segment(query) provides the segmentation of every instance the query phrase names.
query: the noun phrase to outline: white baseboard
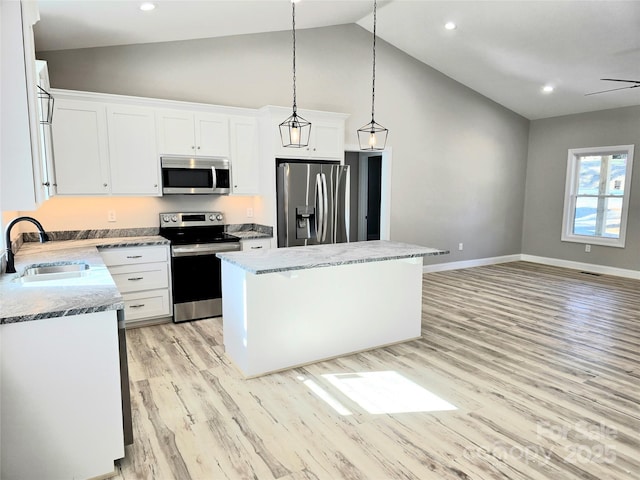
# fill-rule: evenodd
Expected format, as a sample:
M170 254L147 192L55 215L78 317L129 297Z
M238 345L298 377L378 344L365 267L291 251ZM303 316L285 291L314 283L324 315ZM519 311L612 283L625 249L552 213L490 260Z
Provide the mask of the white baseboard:
M522 254L520 256L522 261L526 261L535 263L572 269L595 273L622 277L636 279L640 279L640 271L600 265L571 261L560 259L545 257L533 256L535 255Z
M570 261L561 259L543 257L525 254L515 254L503 256L470 260L444 263L423 266L423 273L427 273L469 268L518 261L524 261L584 271L589 272L635 279L640 279L640 271L586 263Z
M423 273L435 272L460 269L504 263L512 262L521 260L521 254L514 254L503 256L477 259L462 261L443 263L431 265L423 265Z

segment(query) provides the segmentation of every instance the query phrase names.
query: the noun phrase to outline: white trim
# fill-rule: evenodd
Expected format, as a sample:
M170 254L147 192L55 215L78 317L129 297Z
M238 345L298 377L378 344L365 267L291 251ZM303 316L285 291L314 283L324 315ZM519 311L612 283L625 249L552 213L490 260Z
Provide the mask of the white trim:
M358 222L357 241L367 241L367 213L368 191L367 185L368 169L368 158L362 151L358 155L358 166L359 170L358 189L359 194L358 197Z
M616 276L634 279L640 279L640 271L607 266L603 265L591 264L554 258L534 256L535 255L521 254L521 260L530 262L559 267L596 273Z
M443 263L423 266L423 273L437 272L442 271L462 269L504 263L512 262L521 260L521 254L513 254L504 256L485 258L462 261Z
M345 152L358 152L370 155L379 154L382 156L381 200L380 217L380 240L391 240L391 194L392 172L392 147L387 145L385 149L381 151L375 152L364 150L360 150L359 144L345 144L344 147Z
M584 148L573 148L568 151L564 204L561 237L561 241L624 248L629 207L633 160L634 154L634 145L621 145L615 146ZM575 214L576 196L579 175L578 166L578 158L587 155L608 155L618 153L627 153L627 162L625 176L625 191L623 199L619 238L612 238L596 236L577 235L573 233L573 227Z
M423 266L423 273L428 273L461 269L519 261L523 261L540 264L589 272L615 276L640 280L640 271L587 263L571 261L561 259L537 256L525 254L515 254L503 256L486 258L454 262L450 262Z

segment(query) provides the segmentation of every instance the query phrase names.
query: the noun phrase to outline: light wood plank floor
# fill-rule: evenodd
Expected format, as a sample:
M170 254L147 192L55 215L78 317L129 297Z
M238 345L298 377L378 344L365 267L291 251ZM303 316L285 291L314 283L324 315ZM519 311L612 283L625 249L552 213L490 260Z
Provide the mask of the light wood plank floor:
M640 479L640 281L585 274L575 271L518 262L424 275L422 339L250 380L243 380L224 354L220 319L146 327L127 332L135 441L118 467L117 478L128 479L544 479ZM326 374L352 374L339 377L346 382L365 372L395 372L457 407L451 411L372 414L330 382ZM406 401L412 396L387 387L374 395ZM326 394L351 413L341 414L319 396Z

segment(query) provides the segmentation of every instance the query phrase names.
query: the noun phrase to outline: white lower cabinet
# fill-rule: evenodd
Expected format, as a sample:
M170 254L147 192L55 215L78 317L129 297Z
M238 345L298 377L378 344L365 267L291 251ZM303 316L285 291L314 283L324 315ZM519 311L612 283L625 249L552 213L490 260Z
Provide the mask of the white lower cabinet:
M124 298L125 306L125 321L128 326L145 323L172 315L172 307L170 287L170 264L169 247L163 245L155 246L124 247L101 249L101 255L118 289Z
M71 479L106 478L113 475L115 459L124 458L124 444L117 312L112 310L78 315L51 318L0 325L0 340L2 344L2 360L0 370L4 388L0 391L2 438L0 445L1 470L0 477L4 479Z
M272 238L259 238L257 239L245 239L241 240L241 251L248 251L264 249L271 249L271 244Z

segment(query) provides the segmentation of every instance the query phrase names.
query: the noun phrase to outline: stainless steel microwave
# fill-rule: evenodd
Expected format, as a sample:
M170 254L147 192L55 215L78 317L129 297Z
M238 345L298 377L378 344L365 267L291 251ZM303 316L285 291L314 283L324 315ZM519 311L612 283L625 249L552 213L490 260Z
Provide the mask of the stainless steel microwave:
M230 175L229 160L222 158L199 157L199 158L171 156L161 157L162 189L163 194L219 194L224 195L230 193Z

